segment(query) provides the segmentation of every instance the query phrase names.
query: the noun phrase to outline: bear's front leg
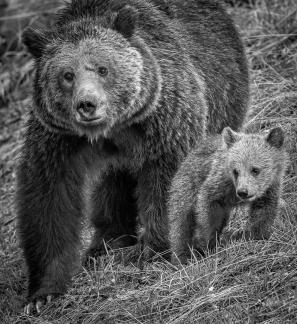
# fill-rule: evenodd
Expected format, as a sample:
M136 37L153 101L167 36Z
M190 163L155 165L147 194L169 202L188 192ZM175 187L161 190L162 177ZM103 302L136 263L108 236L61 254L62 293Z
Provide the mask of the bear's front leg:
M169 193L170 186L176 167L174 161L176 159L168 157L158 161L153 161L145 164L138 176L138 182L136 192L139 219L141 230L139 241L143 252L144 259L150 259L156 252L161 253L166 252L169 248L169 241L168 237L169 228L167 210L168 193ZM169 257L169 252L168 255L163 254L163 256Z
M134 196L135 186L135 181L127 172L118 170L111 170L104 175L93 192L92 201L92 211L91 218L96 230L91 244L87 252L86 262L89 257L97 257L105 253L105 243L113 249L117 249L130 246L136 243L136 225L137 209Z
M18 223L21 245L23 249L29 273L28 302L24 312L29 313L33 311L40 312L40 308L44 302L49 301L52 297L64 293L73 273L76 269L78 258L79 235L81 226L81 205L82 161L79 154L80 143L75 138L49 133L32 117L29 122L20 162L17 173L17 203Z

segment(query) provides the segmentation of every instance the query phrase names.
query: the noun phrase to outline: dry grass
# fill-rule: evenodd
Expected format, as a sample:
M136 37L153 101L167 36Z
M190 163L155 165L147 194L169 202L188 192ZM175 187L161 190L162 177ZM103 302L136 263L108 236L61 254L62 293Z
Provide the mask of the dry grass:
M147 264L142 270L115 263L112 254L98 261L94 269L84 270L77 276L67 294L48 307L37 318L21 315L20 310L25 297L26 274L16 235L13 202L15 183L14 168L22 137L22 125L25 118L26 107L30 101L30 83L32 75L32 61L19 42L12 50L8 47L1 56L0 77L0 210L0 323L7 323L190 323L296 323L297 317L297 201L297 126L297 4L295 0L259 0L249 7L236 7L228 9L239 26L246 44L251 70L252 95L250 112L246 122L246 129L261 129L275 124L282 125L288 136L287 144L292 162L285 183L283 211L281 217L277 220L272 238L264 242L234 241L224 248L219 247L217 253L199 261L194 261L187 267L178 270L165 262ZM237 213L231 222L230 227L243 226L244 220Z

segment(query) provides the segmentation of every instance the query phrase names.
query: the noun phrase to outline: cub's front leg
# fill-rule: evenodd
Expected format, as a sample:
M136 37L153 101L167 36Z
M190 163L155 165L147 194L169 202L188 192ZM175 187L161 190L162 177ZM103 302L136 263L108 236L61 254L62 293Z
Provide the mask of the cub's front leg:
M170 196L168 204L169 228L169 239L172 256L171 259L173 264L185 264L191 257L191 252L193 237L193 232L195 229L195 223L193 209L196 197L195 198L196 189L192 183L191 179L186 175L181 172L179 172L173 181L170 192Z
M83 161L80 151L84 144L82 140L69 136L50 133L32 116L27 124L27 131L17 172L17 203L18 227L21 243L28 268L29 276L28 303L24 310L29 313L35 309L38 313L42 304L56 295L64 293L68 284L77 265L78 258L79 235L81 226L81 218L82 204L81 187L83 175Z
M201 190L198 195L197 200L195 211L195 226L196 228L194 234L194 249L203 255L206 250L210 249L214 249L223 229L226 225L229 219L231 208L225 201L224 196L220 194L220 189L209 187L206 185L201 188Z
M244 233L245 238L250 238L255 240L259 240L268 239L270 236L272 231L272 227L276 217L279 211L279 203L281 191L279 182L271 186L266 192L264 196L252 202L249 213L248 228Z

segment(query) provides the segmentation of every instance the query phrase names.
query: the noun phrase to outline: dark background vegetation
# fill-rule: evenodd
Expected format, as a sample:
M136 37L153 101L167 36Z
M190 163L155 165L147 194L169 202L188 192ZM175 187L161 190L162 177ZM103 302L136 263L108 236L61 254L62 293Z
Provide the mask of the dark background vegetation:
M275 224L274 233L269 241L253 242L238 241L229 243L225 248L219 247L217 252L178 271L165 261L148 264L141 270L135 267L115 263L113 253L99 260L91 270L84 269L76 276L73 284L66 295L44 309L39 317L29 317L21 314L22 305L25 301L26 275L24 263L18 244L16 232L16 220L13 200L15 189L15 168L23 137L23 126L31 98L31 82L34 71L33 60L20 42L20 35L25 26L39 21L50 25L50 14L62 4L60 0L14 0L6 1L0 0L0 323L197 323L297 323L297 180L297 126L297 0L225 0L226 8L238 26L246 46L251 72L251 95L250 110L244 127L250 130L258 130L275 125L281 125L287 133L287 146L291 161L284 184L284 193L282 199L282 212ZM230 224L231 229L245 225L244 212L236 212Z

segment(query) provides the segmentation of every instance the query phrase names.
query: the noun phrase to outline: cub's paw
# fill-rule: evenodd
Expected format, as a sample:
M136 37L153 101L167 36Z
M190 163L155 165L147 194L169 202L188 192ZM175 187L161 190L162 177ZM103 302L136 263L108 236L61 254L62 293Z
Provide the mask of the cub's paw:
M24 313L27 315L40 314L43 307L46 305L50 304L53 300L59 296L60 295L56 293L54 294L50 294L42 296L41 295L30 298L29 302L24 306Z

